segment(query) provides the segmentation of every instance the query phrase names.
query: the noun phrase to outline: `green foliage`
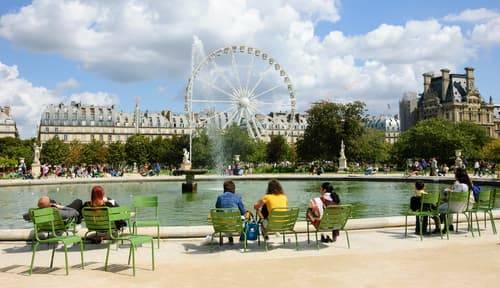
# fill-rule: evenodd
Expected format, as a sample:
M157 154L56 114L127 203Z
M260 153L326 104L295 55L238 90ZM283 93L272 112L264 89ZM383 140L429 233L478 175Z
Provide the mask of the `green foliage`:
M43 144L41 152L41 159L40 159L42 163L47 163L53 165L59 165L65 162L67 158L69 151L69 145L65 143L57 137L54 137Z
M71 166L81 164L82 162L83 155L85 146L77 140L74 140L69 143L69 149L68 154L65 161L68 166Z
M308 125L303 136L297 143L297 153L299 158L304 161L323 160L336 160L339 156L341 140L343 139L346 146L350 148L346 150L346 157L351 160L360 153L358 145L355 144L364 132L364 124L363 124L365 109L365 104L357 101L356 102L344 104L340 103L322 102L313 105L308 112Z
M16 160L24 157L26 165L30 166L33 160L33 146L35 142L34 138L26 140L22 140L18 138L6 137L4 138L0 138L0 156Z
M164 139L160 136L158 136L152 140L148 145L148 150L149 162L152 163L165 163L167 153L170 148L170 142L168 139Z
M357 154L353 156L352 160L361 162L374 163L382 163L388 161L390 157L390 153L391 145L385 141L385 135L383 131L378 130L370 128L366 128L364 133L358 140L355 144L355 150Z
M259 140L254 143L254 147L253 152L250 156L248 160L249 162L256 163L262 163L266 162L267 158L267 145L264 141Z
M277 136L271 136L271 139L266 148L266 154L268 163L279 163L289 159L287 159L290 153L290 149L284 137L280 135L275 135Z
M102 164L106 163L108 155L108 150L103 141L92 140L91 142L85 145L83 151L82 155L81 162L88 164Z
M180 165L182 163L183 155L183 150L184 148L188 150L189 150L189 138L186 134L182 136L175 136L170 139L166 139L170 144L169 148L170 147L167 151L166 157L165 160L165 164L176 167Z
M192 158L192 164L194 168L203 168L210 169L214 167L213 150L213 145L212 141L207 134L205 130L201 130L193 140L192 147L193 151Z
M467 158L477 158L481 149L489 140L484 128L476 124L465 122L455 124L446 120L434 118L422 121L410 129L401 134L399 140L395 143L394 152L397 161L401 164L405 163L405 160L409 158L427 158L436 157L442 161L451 163L454 158L455 150L462 149L462 154Z
M247 131L235 124L234 124L226 130L222 136L223 140L223 147L225 159L224 159L226 163L230 163L234 155L240 155L240 160L246 162L250 160L255 149L255 141L248 135Z
M141 135L134 135L130 137L126 141L125 148L126 160L129 165L135 163L139 166L143 165L148 162L148 156L149 138Z
M12 159L8 157L0 156L0 170L2 171L6 171L10 169L17 167L18 163L19 162L15 159Z
M108 152L107 163L113 167L116 168L121 168L126 161L125 145L120 142L113 142L108 145Z
M482 158L483 156L485 160L495 161L493 162L500 163L500 138L498 138L493 140L484 146L481 152Z

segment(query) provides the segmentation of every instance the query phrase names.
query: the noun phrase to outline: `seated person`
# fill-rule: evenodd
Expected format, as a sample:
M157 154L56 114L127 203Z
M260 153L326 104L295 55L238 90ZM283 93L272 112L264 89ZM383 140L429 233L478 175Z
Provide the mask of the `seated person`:
M324 210L327 206L332 205L336 205L340 204L340 200L339 196L335 193L332 185L328 182L324 182L320 187L320 197L316 197L310 200L310 201L306 216L308 221L310 221L317 229L323 216ZM339 230L332 230L332 239L328 236L325 237L322 233L321 235L321 242L335 242L337 237L339 236Z
M218 196L215 206L217 208L238 208L243 218L245 214L248 214L245 208L240 195L235 194L235 186L234 182L229 180L224 182L223 187L224 193ZM229 243L233 243L233 237L229 236ZM220 242L222 246L222 239L221 237Z
M278 180L273 179L269 181L266 194L259 200L254 204L254 208L258 211L259 217L262 219L267 219L269 216L262 213L263 207L266 207L269 215L274 208L284 208L288 207L288 201L287 197L284 192L282 187Z
M77 224L81 223L81 211L83 206L83 202L79 199L75 199L73 202L66 206L63 206L59 203L51 199L47 196L43 196L39 198L39 199L37 204L38 208L46 208L53 207L58 209L62 220L67 221L71 220L75 220ZM28 213L23 214L23 219L27 221L31 221L31 216L28 211Z
M424 191L425 185L423 181L417 181L415 184L415 188L414 195L410 199L410 209L413 211L419 211L421 207L421 196L428 193ZM422 220L422 232L427 234L428 217L424 216ZM416 215L415 234L420 235L420 217ZM436 226L436 230L433 231L433 233L439 233L440 221L438 217L433 217ZM438 207L432 206L428 204L424 204L423 210L428 210L435 209Z
M118 203L114 200L110 198L105 197L105 192L103 187L101 186L94 186L91 191L91 200L84 203L83 207L119 207ZM117 220L119 221L115 221L116 228L119 230L121 229L127 225L126 221L122 220Z

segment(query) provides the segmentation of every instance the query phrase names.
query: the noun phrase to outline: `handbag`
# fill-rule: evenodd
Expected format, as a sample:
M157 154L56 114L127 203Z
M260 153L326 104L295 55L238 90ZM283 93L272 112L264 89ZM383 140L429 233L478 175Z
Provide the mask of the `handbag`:
M244 227L244 231L247 237L247 240L251 240L252 241L257 240L259 233L259 224L255 221L254 220L250 220L250 221L245 222ZM241 234L240 239L240 241L244 241L244 236L245 235Z

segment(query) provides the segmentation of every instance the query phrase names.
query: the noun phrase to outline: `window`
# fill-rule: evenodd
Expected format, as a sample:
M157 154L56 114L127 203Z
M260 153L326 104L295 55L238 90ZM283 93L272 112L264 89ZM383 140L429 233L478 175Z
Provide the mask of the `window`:
M50 114L51 113L47 112L46 111L45 116L46 119L50 119Z
M49 128L47 126L45 129L46 132L49 132Z
M64 115L64 120L68 120L68 112L65 112Z
M58 132L58 127L56 127L55 130L55 132Z
M95 140L95 135L91 134L91 141L94 140Z
M99 140L102 141L103 141L103 136L101 133L99 136Z
M92 109L91 108L90 113L91 120L95 120L95 111L96 110Z
M66 134L65 133L63 137L64 141L67 141L68 139L68 135Z
M112 135L108 135L108 142L112 142Z

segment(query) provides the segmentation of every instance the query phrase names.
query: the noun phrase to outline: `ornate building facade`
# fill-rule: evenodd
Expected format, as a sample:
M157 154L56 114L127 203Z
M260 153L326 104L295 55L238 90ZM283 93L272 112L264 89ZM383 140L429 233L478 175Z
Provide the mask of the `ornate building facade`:
M467 67L464 74L450 74L449 69L441 69L441 75L435 76L430 73L423 74L424 78L424 90L418 101L418 120L439 117L454 122L469 121L483 126L486 130L488 135L492 137L498 137L494 114L494 106L491 96L487 102L481 95L475 85L474 68Z
M384 132L385 136L385 141L392 144L396 142L399 137L401 131L400 122L397 116L391 116L382 115L378 116L369 116L365 124L366 127L376 129Z
M15 122L11 116L11 110L10 106L3 106L5 107L0 107L0 138L7 137L14 137L12 138L18 137L18 132L17 127Z
M115 106L104 106L84 105L72 101L70 105L60 104L47 106L42 114L38 131L39 140L43 143L56 136L67 143L76 140L82 143L88 143L93 140L102 141L106 143L118 142L125 142L130 136L138 134L146 136L152 139L158 136L169 138L175 135L186 135L190 134L189 121L185 114L175 114L171 111L152 112L146 111L141 111L137 104L133 113L118 111ZM297 114L292 129L289 128L290 115L282 113L272 113L268 115L260 115L256 116L264 130L262 137L263 141L268 141L272 135L282 135L286 137L288 142L292 143L296 141L298 137L302 136L307 125L305 116ZM204 128L208 114L200 113L194 115L195 128ZM223 122L229 118L222 115L219 120Z

